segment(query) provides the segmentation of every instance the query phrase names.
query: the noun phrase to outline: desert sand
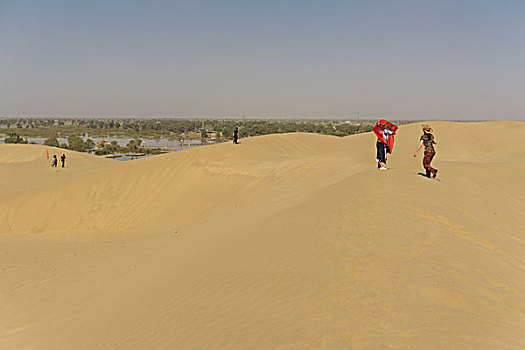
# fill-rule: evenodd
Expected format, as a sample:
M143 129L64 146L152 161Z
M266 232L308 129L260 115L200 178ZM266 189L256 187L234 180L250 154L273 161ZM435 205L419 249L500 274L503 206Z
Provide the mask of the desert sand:
M395 147L388 164L392 169L382 172L375 169L375 137L370 133L340 138L310 134L284 134L241 139L241 145L226 143L125 162L35 145L0 145L0 349L484 349L525 349L525 122L494 122L472 123L431 122L438 145L434 164L439 170L440 182L422 177L421 153L413 159L421 132L419 123L400 127ZM45 152L68 156L67 168L51 169Z

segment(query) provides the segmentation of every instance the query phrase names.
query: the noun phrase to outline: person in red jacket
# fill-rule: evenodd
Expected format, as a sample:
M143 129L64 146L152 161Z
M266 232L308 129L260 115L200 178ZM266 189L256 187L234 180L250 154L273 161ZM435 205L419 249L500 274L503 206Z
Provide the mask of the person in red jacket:
M394 136L396 131L398 127L392 123L382 119L372 128L377 137L376 148L377 150L376 159L378 166L377 166L379 170L387 170L386 164L387 162L387 154L391 154L393 150L394 142Z

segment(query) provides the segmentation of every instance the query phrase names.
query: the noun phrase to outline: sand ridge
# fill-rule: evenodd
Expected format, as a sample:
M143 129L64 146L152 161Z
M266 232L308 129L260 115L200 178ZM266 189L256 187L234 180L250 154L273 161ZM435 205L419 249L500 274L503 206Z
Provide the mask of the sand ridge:
M525 252L524 149L519 145L525 133L521 122L456 123L432 122L438 145L435 166L440 169L441 183L416 175L422 170L420 157L412 158L420 135L419 124L400 127L388 172L375 171L374 136L368 133L341 138L307 134L287 134L241 139L241 145L220 144L128 162L76 160L79 168L56 172L35 163L29 165L39 177L36 184L19 180L27 169L16 167L7 155L0 159L2 182L10 185L0 187L0 277L0 347L22 349L173 349L450 349L520 349L525 347Z

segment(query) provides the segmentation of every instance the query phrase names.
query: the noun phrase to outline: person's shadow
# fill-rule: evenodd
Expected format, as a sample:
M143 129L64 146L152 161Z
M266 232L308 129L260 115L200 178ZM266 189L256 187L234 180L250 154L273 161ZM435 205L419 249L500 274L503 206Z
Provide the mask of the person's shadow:
M426 175L428 174L424 173L418 172L418 175L422 176L426 178L430 178L431 177Z

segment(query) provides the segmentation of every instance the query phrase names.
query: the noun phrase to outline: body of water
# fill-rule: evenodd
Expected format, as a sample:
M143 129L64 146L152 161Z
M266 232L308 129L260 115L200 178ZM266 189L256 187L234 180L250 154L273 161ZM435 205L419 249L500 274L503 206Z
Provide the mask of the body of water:
M159 139L144 139L146 148L160 148L164 149L168 151L174 151L191 147L200 146L204 144L199 140L184 140L184 146L182 146L180 140L173 140L161 138ZM124 148L132 138L104 138L96 137L94 138L86 136L82 136L83 140L92 139L96 143L105 140L109 142L113 141L113 140L117 141L118 145ZM42 145L47 138L35 138L29 137L27 139L29 143L33 142ZM60 138L56 138L60 144L65 143L67 144L67 138ZM0 143L4 143L4 139L8 136L6 135L0 135ZM210 143L215 143L213 142L207 142Z
M125 154L118 153L114 153L117 155L121 155L121 157L113 158L111 159L123 161L131 160L135 159L149 157L154 155L151 154L147 154L143 156L133 156L133 157L125 155Z
M167 151L175 151L214 143L216 142L211 141L202 144L201 140L184 140L184 145L182 145L180 140L173 140L161 138L159 139L144 139L146 148L160 148ZM105 140L109 142L116 140L119 146L124 147L127 145L130 140L134 140L134 138L94 138L86 136L82 136L83 140L92 139L96 143ZM27 138L28 142L42 145L47 138L34 138L30 137ZM114 159L123 161L126 160L136 159L138 157L131 157L124 155L121 157ZM60 138L56 138L60 144L64 143L67 144L67 138ZM4 143L4 139L8 136L0 134L0 143Z

